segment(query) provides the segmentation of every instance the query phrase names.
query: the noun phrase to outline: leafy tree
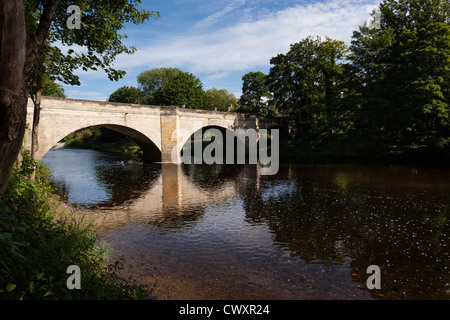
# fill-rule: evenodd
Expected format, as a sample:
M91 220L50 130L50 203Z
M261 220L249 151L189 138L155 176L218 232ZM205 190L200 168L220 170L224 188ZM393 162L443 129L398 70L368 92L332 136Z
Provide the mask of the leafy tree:
M128 103L135 104L139 104L143 103L144 99L144 95L142 91L139 89L135 87L124 86L119 88L114 92L110 95L108 101L113 102Z
M243 82L242 93L239 102L246 112L250 112L256 114L267 114L268 106L268 101L272 96L267 85L266 86L267 77L264 73L260 72L250 72L242 77Z
M223 112L228 112L236 110L238 107L238 101L236 97L233 93L229 93L226 89L221 89L213 88L206 91L206 108L211 110L216 109Z
M450 2L443 0L385 0L380 4L381 22L379 30L362 26L354 32L351 50L352 74L357 90L359 110L356 114L355 120L360 131L374 136L379 144L396 145L413 145L444 146L450 144L449 116L450 60Z
M195 109L203 109L205 106L205 93L203 90L203 86L199 78L192 74L176 68L161 68L144 71L138 77L138 83L145 96L146 104L155 105L165 106L170 105Z
M136 50L133 46L127 47L122 40L127 38L126 34L121 34L120 30L124 28L126 23L142 24L152 16L158 18L158 13L138 9L137 5L142 2L138 0L126 0L104 1L84 0L76 2L82 11L81 26L80 30L70 30L67 26L67 8L73 3L69 1L60 1L54 12L52 26L44 46L36 57L36 61L30 68L30 73L27 78L29 92L35 105L32 135L32 156L38 149L37 133L39 124L40 100L42 85L42 74L49 74L52 80L56 80L69 85L80 85L79 77L73 73L80 67L85 71L102 69L107 75L110 80L118 80L124 76L126 72L112 68L112 63L117 55L125 53L132 54ZM25 13L27 32L32 35L39 26L39 17L46 11L46 1L25 1ZM77 44L87 49L87 53L80 52L70 49L65 53L60 49L59 43L69 47Z
M145 102L148 104L158 104L158 101L160 92L164 91L169 82L178 74L182 72L182 71L176 68L157 68L148 70L141 73L137 78L139 86L143 93L145 97Z
M137 9L137 5L142 3L138 0L84 0L76 2L83 13L80 30L69 30L66 23L68 18L67 9L74 2L60 0L26 0L22 1L6 0L0 3L0 60L1 77L0 82L0 194L4 192L13 165L19 153L25 131L27 100L27 89L35 104L33 131L33 145L37 146L36 133L39 122L40 104L40 96L42 92L42 73L48 73L55 80L68 84L79 84L78 78L73 74L74 70L80 67L84 70L102 68L110 79L119 79L125 72L112 68L112 62L118 54L134 52L135 48L125 46L122 41L126 36L118 32L125 27L125 23L144 23L150 16L158 17L157 13ZM67 46L78 45L87 49L87 53L77 52L70 48L65 54L54 43L62 44Z
M323 133L328 136L341 131L342 116L346 114L341 110L342 100L342 93L344 89L344 61L347 49L343 42L326 38L324 42L320 37L315 38L309 37L297 43L292 44L290 50L287 54L280 54L270 60L272 66L266 82L273 95L272 103L281 111L288 112L295 121L297 128L297 137L309 138L316 137Z
M50 76L47 74L43 74L42 77L42 95L44 96L48 96L62 98L66 98L66 96L64 92L65 91L63 87L61 85L54 81L50 80Z
M349 120L350 115L342 98L346 88L347 82L345 68L346 60L348 52L348 48L342 41L326 38L325 41L321 41L319 44L317 58L317 68L319 72L320 80L319 84L321 87L321 100L317 112L321 120L318 124L318 128L321 133L322 138L332 139L340 137L348 131L350 125Z

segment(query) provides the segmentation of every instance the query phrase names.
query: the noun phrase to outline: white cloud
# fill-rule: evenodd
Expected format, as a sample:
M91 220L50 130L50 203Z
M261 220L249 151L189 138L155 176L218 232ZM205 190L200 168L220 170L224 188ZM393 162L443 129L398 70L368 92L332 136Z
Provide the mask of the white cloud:
M241 7L245 4L246 0L233 0L232 2L227 5L222 9L207 17L201 20L194 25L194 28L203 28L208 27L216 23L217 20L223 17L229 13Z
M141 48L132 56L118 57L116 66L124 69L158 67L168 66L184 68L194 73L209 73L220 74L268 65L271 57L288 51L290 44L297 42L309 36L325 36L349 42L353 31L367 20L367 8L379 3L380 1L349 0L345 1L330 0L325 2L302 5L297 5L266 15L258 20L249 22L242 22L232 26L214 30L200 34L186 35L158 41L147 47ZM214 18L219 18L241 6L244 1L233 1L233 2L221 10L200 21L198 25L211 25Z
M253 71L269 72L270 59L280 53L287 53L290 45L310 36L326 36L345 41L348 45L353 31L368 19L370 10L382 0L326 0L313 2L298 0L271 1L267 0L229 0L212 3L195 0L196 3L201 3L206 17L187 27L183 23L177 28L161 29L155 38L155 29L142 28L130 29L131 36L127 41L127 45L134 45L139 50L133 55L122 55L114 61L115 68L127 71L126 77L118 82L110 82L103 71L77 72L84 85L75 89L68 87L66 91L67 96L85 99L106 100L111 92L124 85L136 85L136 75L145 70L162 67L178 67L185 71L191 72L200 77L206 90L213 87L226 88L239 98L242 83L241 78L246 72ZM281 2L284 8L274 10ZM179 32L174 35L175 29ZM76 50L85 50L81 47ZM176 18L173 23L178 23Z

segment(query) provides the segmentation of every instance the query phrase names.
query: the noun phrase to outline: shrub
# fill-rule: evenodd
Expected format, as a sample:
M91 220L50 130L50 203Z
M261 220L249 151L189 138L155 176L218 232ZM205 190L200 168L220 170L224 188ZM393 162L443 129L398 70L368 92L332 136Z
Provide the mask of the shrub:
M152 289L139 284L136 278L121 279L120 271L123 267L123 258L108 266L111 255L111 249L99 239L92 224L74 213L61 210L53 189L47 179L48 170L38 162L32 160L28 151L23 153L22 165L14 167L12 176L0 201L0 299L148 299L151 295ZM81 290L69 290L66 284L67 278L71 275L66 273L69 265L77 265L81 271Z

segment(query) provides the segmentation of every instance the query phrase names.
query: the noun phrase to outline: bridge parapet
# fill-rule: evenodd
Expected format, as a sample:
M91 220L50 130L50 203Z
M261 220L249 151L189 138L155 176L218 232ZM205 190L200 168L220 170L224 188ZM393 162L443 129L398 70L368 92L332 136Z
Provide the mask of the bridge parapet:
M255 115L204 110L188 109L171 106L152 106L88 100L42 97L41 106L40 122L38 136L39 145L35 153L35 158L40 159L57 143L71 133L90 126L102 126L122 133L131 137L144 151L144 159L149 162L173 162L172 153L180 154L182 146L197 130L207 127L219 127L227 130L252 129L259 131L261 124L267 128L266 121ZM30 129L33 122L33 104L30 98L28 105L27 122ZM27 130L24 144L31 150L31 129ZM176 148L176 153L172 151Z

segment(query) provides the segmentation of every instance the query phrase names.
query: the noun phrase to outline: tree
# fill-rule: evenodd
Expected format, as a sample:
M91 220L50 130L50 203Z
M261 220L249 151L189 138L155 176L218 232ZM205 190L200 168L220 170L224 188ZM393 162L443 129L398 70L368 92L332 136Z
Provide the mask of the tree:
M392 145L441 146L450 145L449 99L450 77L450 2L443 0L385 0L380 4L381 22L379 30L361 26L353 35L351 50L352 73L357 87L356 92L359 98L359 108L355 118L358 126L361 131L374 136L379 144Z
M144 23L150 16L158 17L157 13L136 9L141 0L116 0L112 1L100 0L85 0L76 2L83 14L81 20L82 29L76 30L69 30L66 23L68 18L67 9L72 1L44 0L27 1L5 0L0 3L0 67L2 71L0 79L0 194L4 191L14 162L17 158L23 139L26 121L27 89L35 104L35 110L33 128L34 133L39 122L40 100L42 89L42 73L48 73L55 80L68 84L79 84L78 77L73 73L78 67L84 70L100 68L104 70L110 79L116 80L125 75L123 71L112 68L112 62L117 55L123 53L133 53L135 48L125 46L122 41L127 36L118 33L128 23ZM66 46L77 45L87 48L87 53L74 51L70 48L65 54L58 46L51 46L57 42Z
M144 100L144 96L143 92L139 89L135 87L132 87L124 86L119 88L114 92L110 95L108 101L113 102L127 103L136 104L142 104Z
M258 115L263 114L267 114L268 106L268 102L272 95L269 90L269 87L266 85L267 77L264 73L260 72L250 72L245 75L242 78L243 81L242 94L239 101L240 105L247 111Z
M65 91L61 84L59 84L55 81L51 80L49 75L47 74L43 74L42 77L42 95L44 96L48 96L62 98L66 98Z
M158 106L170 105L195 109L203 109L205 106L205 94L203 90L203 86L199 78L190 73L181 71L180 69L174 68L161 68L144 71L138 77L138 83L145 96L146 103L152 105L160 105Z
M24 5L22 1L6 0L0 2L0 71L0 115L0 196L4 191L11 173L13 165L16 160L20 150L25 131L27 107L27 99L25 85L25 77L29 70L29 65L34 63L33 51L38 51L43 44L50 25L57 1L49 1L36 33L27 37L25 22Z
M327 139L332 139L339 138L347 132L350 125L349 120L350 115L346 107L343 99L343 95L347 87L347 81L345 69L345 65L347 61L348 48L343 41L335 40L326 37L325 41L321 41L317 50L317 70L319 71L321 91L321 100L318 106L317 112L319 116L317 126L320 133L320 138Z
M71 1L60 1L55 13L52 28L41 56L36 61L33 72L28 77L28 90L34 103L34 117L32 133L32 156L38 149L37 133L39 124L41 79L40 78L43 73L51 74L51 80L57 80L68 85L80 85L79 78L73 73L76 69L81 68L86 71L90 69L94 70L101 69L105 72L110 80L117 80L123 77L126 72L112 68L112 63L116 56L123 53L131 54L135 52L135 47L127 47L121 40L128 37L118 32L125 27L125 23L142 24L152 16L158 18L158 13L138 9L137 5L141 1L131 0L101 1L85 0L77 2L82 12L81 26L80 30L70 30L67 26L67 8L71 5ZM25 11L28 31L33 33L37 26L36 16L45 8L42 1L26 1ZM66 54L57 46L53 43L61 43L66 46L77 45L87 47L87 54L69 49Z
M328 136L340 131L342 110L340 110L342 93L344 89L344 64L347 48L343 42L326 38L324 42L320 37L315 38L309 37L297 43L292 44L287 54L280 54L270 60L272 66L266 82L273 95L272 103L281 111L288 112L295 121L297 129L297 137L310 138L316 138L323 133Z
M177 74L181 73L181 70L174 68L156 68L149 70L145 71L140 74L137 79L139 86L143 93L145 97L145 102L150 105L153 104L158 104L159 97L156 96L165 89L168 84Z
M238 107L238 100L233 93L229 93L226 89L221 89L213 88L206 91L206 108L210 110L214 110L215 109L219 111L226 112L230 112L236 110Z

